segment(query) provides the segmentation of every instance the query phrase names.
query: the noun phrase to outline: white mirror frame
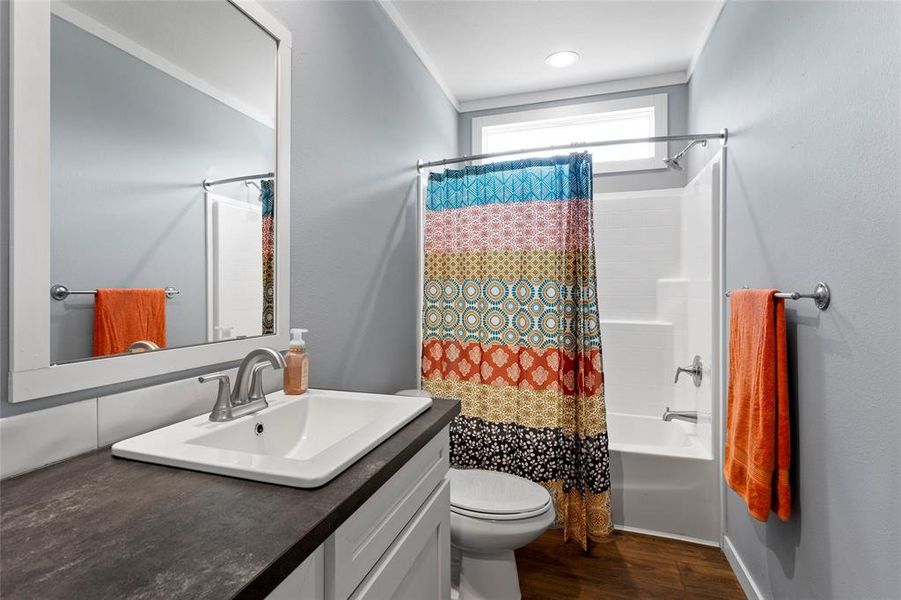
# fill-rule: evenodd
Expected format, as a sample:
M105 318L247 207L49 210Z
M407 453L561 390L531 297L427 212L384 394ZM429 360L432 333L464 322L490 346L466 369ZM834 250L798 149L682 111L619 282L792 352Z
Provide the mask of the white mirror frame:
M287 347L289 339L289 271L291 88L291 33L253 0L228 0L277 41L277 96L275 210L275 331L274 335L55 365L50 364L50 25L51 3L47 0L12 0L10 7L10 245L9 402L19 402L102 387L236 361L258 346Z

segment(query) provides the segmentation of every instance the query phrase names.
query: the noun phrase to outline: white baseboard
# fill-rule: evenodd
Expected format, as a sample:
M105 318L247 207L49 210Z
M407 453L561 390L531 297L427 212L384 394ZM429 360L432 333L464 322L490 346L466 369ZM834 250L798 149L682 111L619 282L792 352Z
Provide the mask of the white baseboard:
M702 545L716 547L720 545L715 541L698 538L665 532L656 531L616 524L614 524L614 529L617 530L676 540L688 542Z
M744 592L749 600L764 600L764 597L759 588L736 551L734 546L728 536L724 535L722 549Z

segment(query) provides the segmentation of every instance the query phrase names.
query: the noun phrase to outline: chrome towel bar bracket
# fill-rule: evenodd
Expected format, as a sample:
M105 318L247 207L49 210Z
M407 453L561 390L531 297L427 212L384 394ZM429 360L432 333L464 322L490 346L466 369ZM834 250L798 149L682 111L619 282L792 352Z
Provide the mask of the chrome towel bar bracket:
M96 295L97 290L70 290L66 285L56 284L50 288L50 294L51 298L58 301L62 301L66 299L71 295ZM164 290L166 297L170 299L180 294L180 290L171 286L167 286Z
M778 298L795 300L802 299L813 299L818 309L822 310L826 310L830 304L831 298L831 291L828 285L824 282L819 282L816 287L813 293L804 294L796 291L788 292L779 292L774 295ZM727 291L725 295L728 297L731 295L731 291Z

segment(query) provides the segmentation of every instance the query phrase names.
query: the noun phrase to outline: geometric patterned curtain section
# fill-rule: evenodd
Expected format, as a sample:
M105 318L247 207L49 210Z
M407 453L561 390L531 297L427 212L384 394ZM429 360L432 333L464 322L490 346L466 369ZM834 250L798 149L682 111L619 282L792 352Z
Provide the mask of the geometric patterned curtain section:
M551 492L565 539L578 541L584 548L612 531L608 446L592 223L592 161L588 152L563 156L527 159L474 166L430 174L427 189L425 228L425 265L422 360L422 387L437 396L460 399L463 410L451 425L451 462L455 467L496 470L522 476L542 484Z

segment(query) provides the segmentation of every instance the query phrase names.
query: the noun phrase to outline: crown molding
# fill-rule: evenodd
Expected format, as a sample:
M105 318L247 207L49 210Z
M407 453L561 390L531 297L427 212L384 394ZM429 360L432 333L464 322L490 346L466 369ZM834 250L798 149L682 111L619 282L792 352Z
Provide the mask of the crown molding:
M705 26L704 30L686 71L687 76L687 80L690 80L696 66L706 47L707 43L726 4L726 0L716 0L717 7L711 14Z
M461 112L460 103L440 74L436 66L394 4L392 0L376 0L378 4L386 14L404 38L434 80L457 111Z
M683 71L633 78L606 81L583 85L494 97L461 102L459 109L461 113L502 108L585 97L683 84L688 81L687 74Z
M269 113L219 88L193 72L174 63L155 52L107 26L70 5L62 2L53 2L50 6L51 14L63 20L179 81L258 122L271 129L277 128L274 110ZM254 2L244 2L245 6L253 5L262 13L266 12ZM290 36L289 32L269 17L270 21Z

